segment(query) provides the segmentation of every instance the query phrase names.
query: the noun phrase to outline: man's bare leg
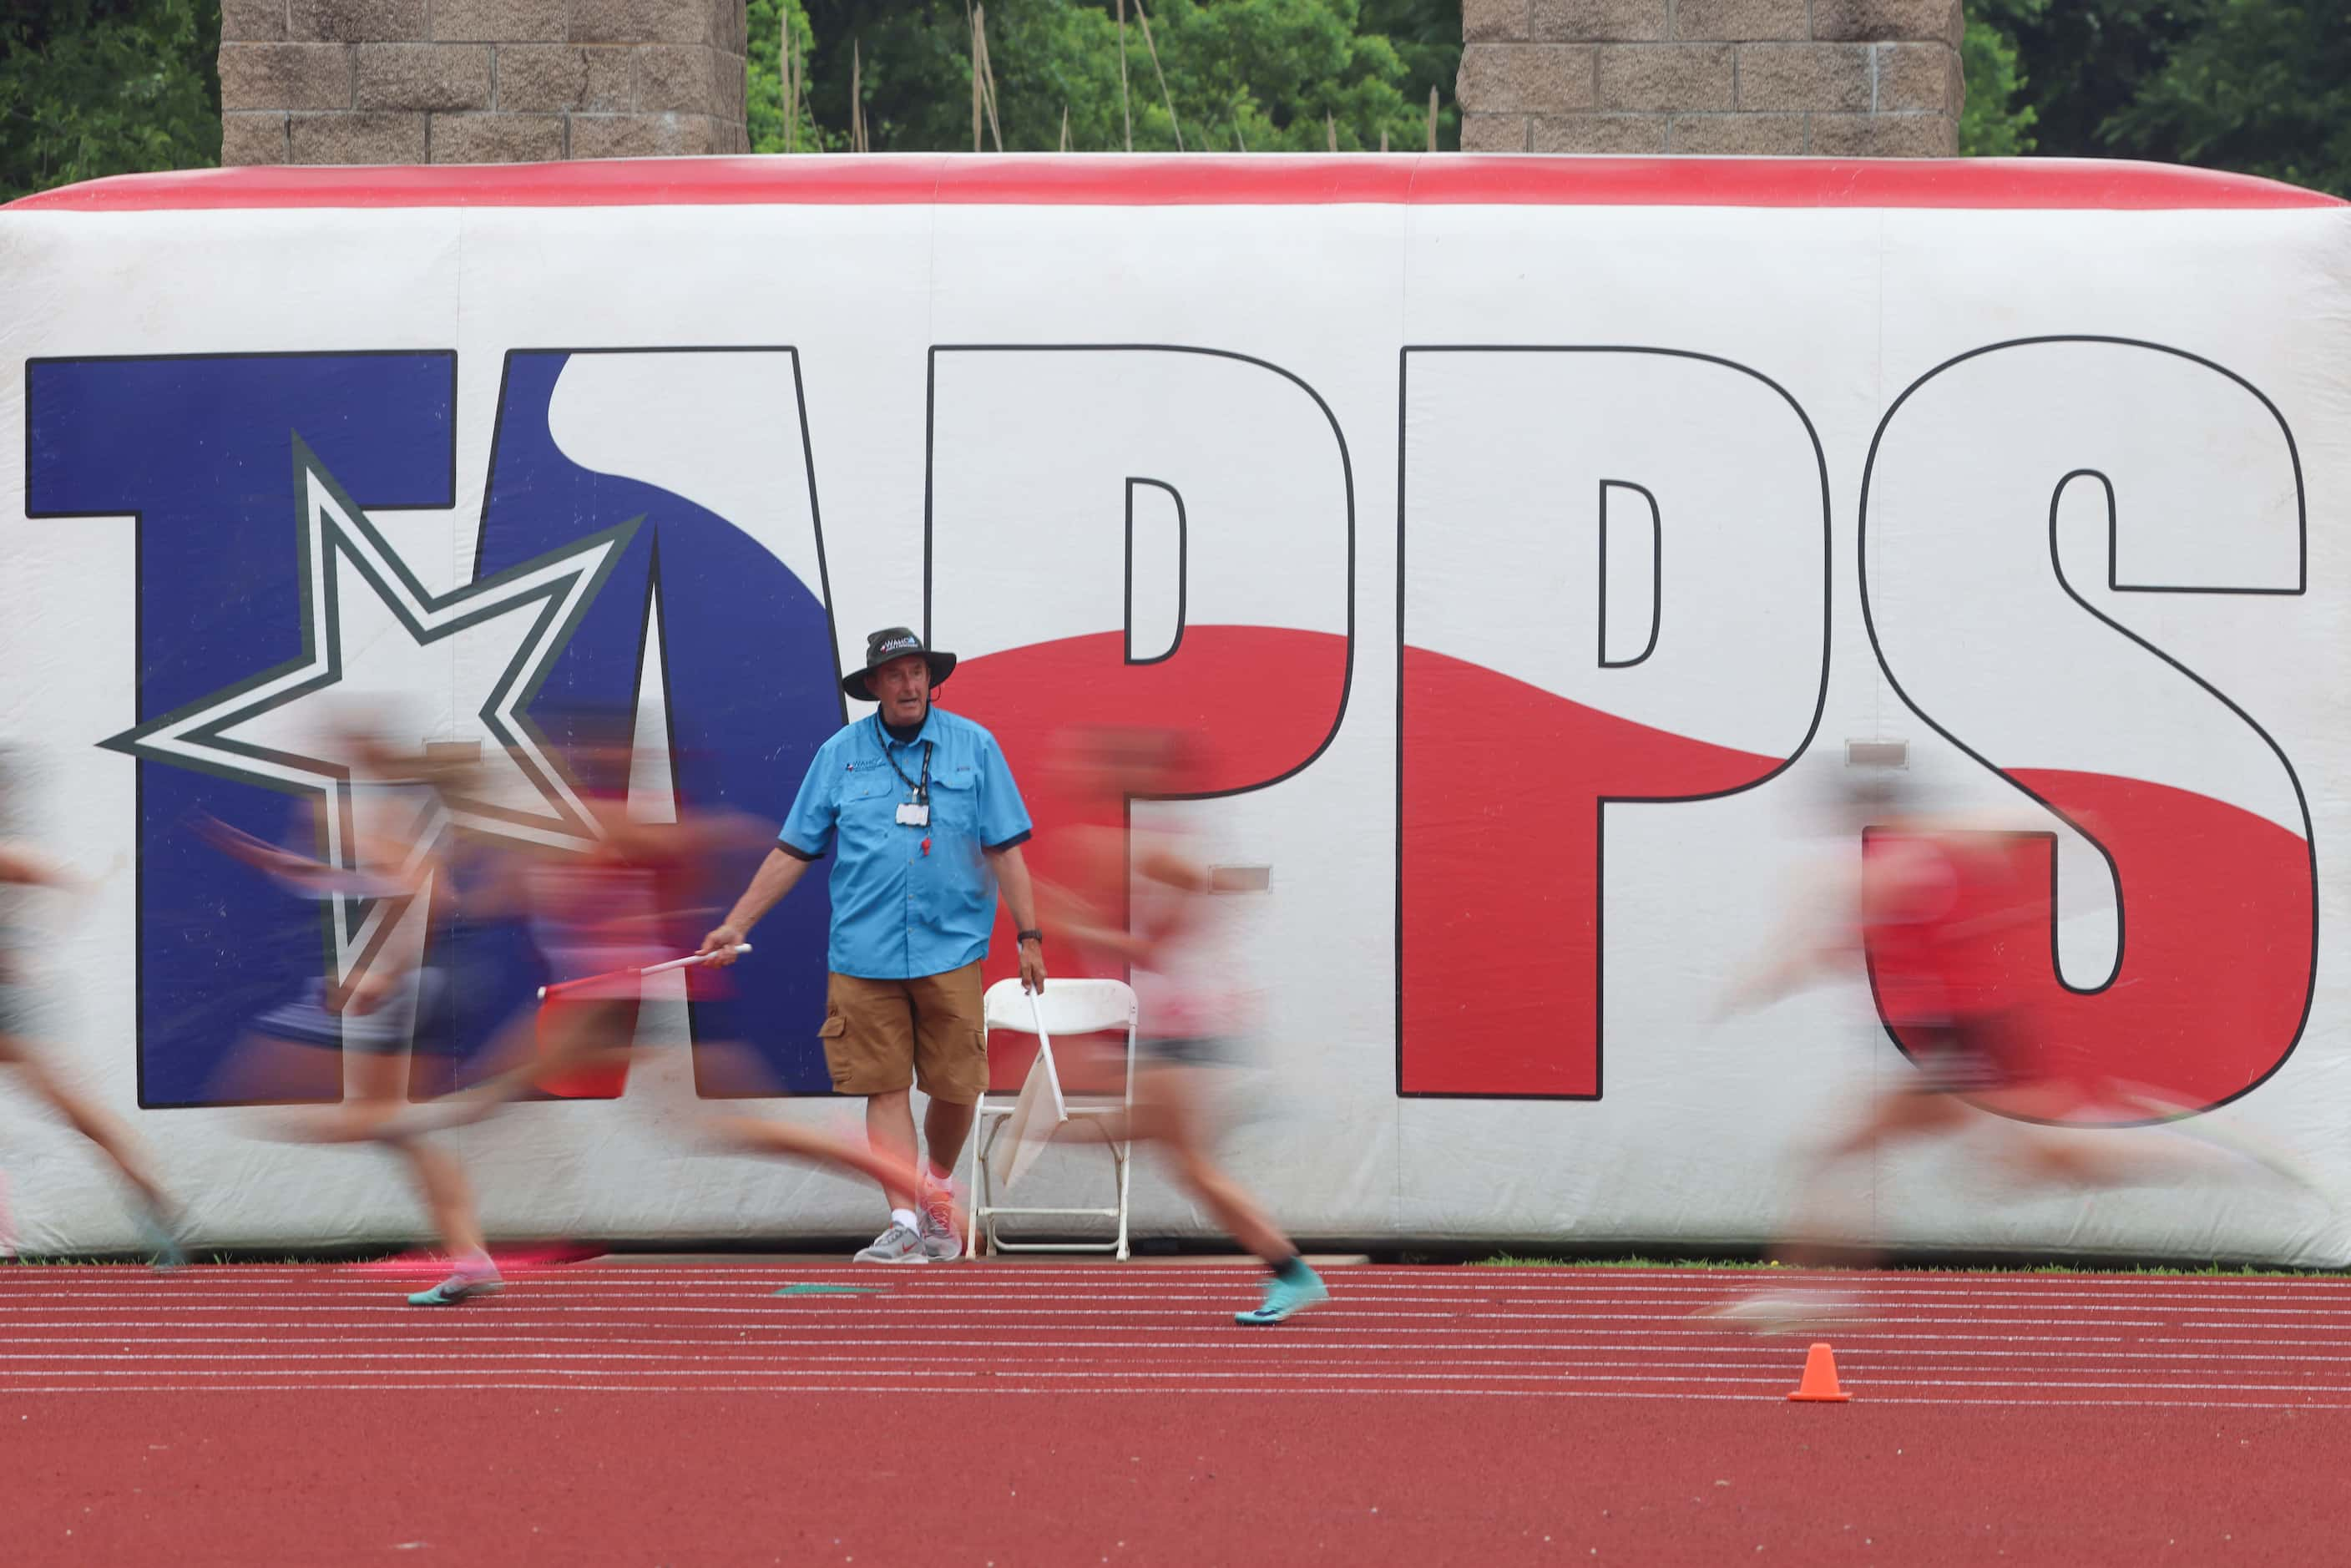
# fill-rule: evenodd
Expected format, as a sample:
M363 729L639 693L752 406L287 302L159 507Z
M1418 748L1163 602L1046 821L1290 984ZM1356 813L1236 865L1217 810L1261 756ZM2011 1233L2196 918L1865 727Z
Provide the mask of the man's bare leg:
M924 1118L924 1132L927 1155L925 1169L935 1182L949 1183L976 1120L976 1106L931 1098Z
M864 1111L869 1148L896 1169L911 1169L914 1166L916 1152L914 1125L911 1109L911 1089L904 1089L868 1096ZM878 1177L892 1210L912 1209L915 1197L914 1186Z

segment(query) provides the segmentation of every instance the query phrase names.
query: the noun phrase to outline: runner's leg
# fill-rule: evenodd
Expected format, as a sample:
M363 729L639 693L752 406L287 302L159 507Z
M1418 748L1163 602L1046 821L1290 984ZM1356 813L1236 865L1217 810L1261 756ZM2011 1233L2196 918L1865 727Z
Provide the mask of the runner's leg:
M145 1153L125 1124L64 1082L38 1051L19 1037L0 1036L0 1063L13 1064L31 1091L65 1118L74 1130L99 1149L136 1191L151 1214L161 1217L172 1215L173 1204L154 1175Z

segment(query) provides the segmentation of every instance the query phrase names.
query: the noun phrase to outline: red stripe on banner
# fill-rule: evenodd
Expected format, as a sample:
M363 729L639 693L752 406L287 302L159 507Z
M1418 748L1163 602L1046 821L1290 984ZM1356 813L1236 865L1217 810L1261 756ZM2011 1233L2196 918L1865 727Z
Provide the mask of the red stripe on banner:
M1305 205L1340 204L2149 210L2281 209L2342 205L2335 197L2256 177L2153 163L2096 160L1880 160L1552 157L1520 155L884 155L669 158L498 166L252 167L127 174L78 183L7 203L10 209L99 212L301 207L490 207L767 204Z

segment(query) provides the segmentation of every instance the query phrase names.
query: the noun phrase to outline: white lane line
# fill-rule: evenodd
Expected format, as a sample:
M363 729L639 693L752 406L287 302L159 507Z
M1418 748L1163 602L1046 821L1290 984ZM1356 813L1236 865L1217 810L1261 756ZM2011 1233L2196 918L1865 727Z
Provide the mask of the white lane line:
M2164 1301L2294 1300L2330 1293L2351 1297L2351 1282L2329 1280L2251 1281L2181 1280L2176 1284L2133 1277L2062 1276L2044 1286L2006 1276L1971 1276L1938 1283L1896 1275L1802 1274L1761 1270L1655 1279L1640 1273L1596 1272L1570 1279L1530 1278L1513 1273L1350 1266L1332 1272L1354 1289L1397 1289L1465 1295L1501 1293L1568 1299L1604 1291L1645 1292L1670 1296L1711 1294L1725 1283L1799 1291L1820 1290L1926 1299L2113 1300L2118 1296ZM1150 1291L1225 1288L1232 1282L1262 1281L1263 1270L1248 1265L1117 1269L1106 1265L1059 1270L1029 1265L930 1266L885 1273L872 1267L751 1264L702 1270L674 1270L582 1264L517 1270L514 1278L542 1287L574 1290L668 1279L716 1285L777 1281L891 1281L894 1287L944 1295L962 1289L1011 1294L1011 1287L1040 1282ZM102 1281L124 1291L168 1291L256 1281L256 1274L356 1289L431 1275L434 1267L363 1274L314 1267L229 1266L159 1277L127 1266L99 1269L25 1268L15 1278L28 1291L68 1275L82 1286ZM0 1268L0 1289L5 1289L11 1271Z
M939 1380L984 1380L1010 1386L1057 1380L1180 1382L1194 1384L1254 1379L1387 1385L1442 1382L1475 1385L1633 1384L1786 1385L1791 1373L1760 1372L1750 1376L1647 1372L1520 1372L1465 1380L1453 1371L1403 1371L1353 1368L1343 1372L1187 1369L1158 1372L1116 1365L1063 1372L1019 1368L998 1373L925 1367L925 1377ZM2157 1394L2247 1393L2351 1395L2351 1385L2297 1385L2285 1388L2265 1384L2158 1381L2148 1379L2091 1381L1847 1377L1858 1391L1932 1388L1973 1389L2121 1390ZM311 1369L281 1365L216 1371L179 1365L120 1371L46 1365L27 1368L0 1367L0 1390L15 1378L71 1376L89 1378L193 1378L343 1376L357 1378L434 1376L413 1367L371 1369L345 1365ZM783 1365L762 1372L730 1366L704 1372L663 1357L579 1357L596 1364L585 1368L532 1365L529 1375L570 1380L581 1377L767 1377L791 1388L805 1368ZM904 1378L904 1368L887 1367L862 1372L828 1365L816 1375L834 1378ZM486 1368L453 1364L445 1369L445 1376L483 1376ZM643 1372L632 1372L611 1364L620 1359L658 1363Z
M1867 1329L1840 1330L1840 1341L1913 1340L1949 1343L2126 1343L2126 1336L2114 1334L1911 1333ZM1481 1341L1513 1335L1623 1335L1642 1333L1640 1327L1585 1328L1554 1326L1543 1328L1479 1327L1417 1327L1396 1331L1422 1337L1434 1349L1447 1343L1438 1336L1473 1336ZM122 1328L181 1328L189 1326L173 1318L73 1321L15 1325L16 1333L0 1333L0 1343L39 1343L33 1334L66 1330L112 1331ZM307 1313L298 1319L204 1322L202 1328L316 1332L360 1329L381 1332L387 1326L378 1320L340 1320ZM481 1338L504 1333L538 1334L541 1321L528 1308L511 1304L465 1309ZM1131 1333L1140 1332L1214 1335L1223 1342L1236 1342L1244 1334L1220 1314L1202 1314L1215 1321L1087 1329L1081 1325L1061 1325L1063 1333ZM1350 1344L1361 1342L1361 1331L1290 1324L1272 1337L1285 1343L1322 1335ZM911 1348L959 1342L926 1340L916 1336L935 1326L952 1330L966 1324L898 1325L904 1333L871 1342ZM1711 1335L1677 1319L1659 1323L1657 1333L1743 1341L1758 1337L1740 1330L1721 1330ZM422 1309L388 1308L422 1325L428 1316ZM448 1322L446 1312L428 1314L436 1324ZM555 1325L578 1326L567 1319L554 1319ZM852 1343L826 1333L828 1343ZM1784 1336L1782 1343L1800 1343L1800 1336ZM748 1324L738 1333L757 1332Z
M1675 1391L1555 1388L1513 1389L1443 1387L1153 1387L1149 1388L885 1385L747 1384L731 1387L682 1385L539 1383L517 1380L460 1384L221 1384L185 1385L66 1384L11 1387L5 1391L16 1398L39 1395L155 1394L355 1393L536 1392L694 1395L807 1395L1017 1396L1078 1400L1098 1397L1276 1397L1293 1402L1302 1397L1606 1399L1723 1402L1784 1405L1784 1395ZM2078 1399L1982 1398L1875 1395L1858 1404L1963 1406L1994 1407L2048 1406L2188 1410L2351 1410L2351 1403L2096 1398Z
M740 1350L747 1354L810 1348L876 1347L935 1355L940 1350L1003 1350L1026 1354L1039 1349L1188 1351L1187 1363L1204 1356L1265 1355L1289 1364L1313 1351L1343 1352L1351 1361L1367 1354L1408 1353L1441 1364L1519 1364L1520 1357L1486 1363L1451 1353L1488 1347L1329 1336L1329 1343L1303 1339L1304 1331L1291 1329L1279 1336L1231 1337L1226 1343L1165 1340L943 1340L914 1342L895 1338L758 1336L730 1338L526 1335L416 1335L395 1339L352 1336L89 1336L0 1340L19 1348L82 1347L114 1349L133 1345L316 1345L354 1354L433 1344L496 1348L526 1339L530 1344ZM2154 1353L2117 1350L1959 1349L1866 1345L1848 1353L1876 1360L1950 1357L2129 1360L2333 1362L2351 1357L2229 1353ZM1585 1356L1594 1353L1698 1354L1785 1357L1798 1354L1800 1343L1783 1338L1774 1343L1565 1343L1520 1346L1521 1355Z
M1378 1396L1614 1398L1762 1403L1780 1402L1779 1395L1630 1390L1426 1388L1164 1388L1100 1389L995 1387L936 1388L923 1385L841 1386L780 1384L747 1384L729 1388L680 1385L546 1383L503 1381L465 1384L419 1383L405 1385L317 1383L233 1385L141 1385L120 1384L10 1387L10 1396L102 1393L156 1394L167 1393L343 1392L352 1393L477 1391L650 1394L790 1394L1021 1396L1079 1398L1105 1395L1165 1398L1170 1396L1278 1396L1293 1400L1303 1396L1344 1395Z
M1261 1355L1264 1365L1427 1365L1431 1368L1493 1368L1497 1365L1667 1365L1740 1368L1755 1361L1694 1361L1687 1356L1743 1356L1800 1364L1794 1344L1596 1344L1593 1347L1539 1347L1529 1356L1447 1356L1411 1344L1301 1344L1294 1349L1213 1347L1209 1344L1094 1344L1069 1340L1025 1340L1000 1348L1016 1350L1018 1356L972 1356L924 1350L921 1365L981 1365L1015 1375L1032 1365L1215 1365ZM402 1349L388 1343L345 1344L329 1340L192 1340L196 1344L274 1344L270 1352L136 1352L100 1340L65 1340L64 1347L0 1351L0 1361L760 1361L776 1365L815 1360L870 1364L873 1354L811 1354L814 1349L906 1346L892 1340L793 1340L744 1345L704 1340L551 1340L561 1344L623 1344L657 1350L663 1355L598 1349L521 1349L478 1340L427 1340L466 1349ZM1896 1347L1847 1347L1845 1366L1885 1375L1969 1371L1968 1365L1938 1365L1950 1359L2063 1361L2047 1372L2064 1377L2116 1373L2177 1373L2176 1360L2198 1365L2283 1363L2273 1374L2243 1364L2243 1375L2293 1376L2314 1357L2294 1354L2135 1354L2084 1349L1900 1349ZM1040 1357L1036 1349L1097 1349L1123 1354ZM1127 1349L1180 1349L1184 1356L1134 1356ZM1638 1362L1594 1358L1587 1351L1619 1356L1651 1352ZM131 1340L135 1344L174 1344L174 1340ZM2351 1361L2351 1356L2323 1356L2323 1361Z
M1287 1368L1350 1369L1382 1377L1405 1372L1441 1376L1478 1368L1488 1381L1520 1381L1510 1372L1484 1369L1585 1370L1599 1368L1757 1371L1757 1361L1577 1359L1555 1361L1507 1358L1389 1358L1401 1367L1360 1356L1290 1354L1270 1359L1259 1366L1221 1371L1226 1363L1185 1355L1025 1355L1017 1362L995 1357L955 1356L925 1357L923 1369L975 1367L1018 1379L1038 1366L1070 1365L1109 1371L1150 1366L1177 1368L1150 1376L1242 1375L1254 1369L1269 1375L1302 1375ZM718 1354L672 1349L659 1354L496 1349L452 1352L341 1349L310 1352L280 1348L271 1351L179 1353L102 1351L0 1354L0 1362L199 1364L249 1362L433 1363L568 1362L603 1364L646 1362L671 1364L754 1362L778 1372L831 1364L873 1365L873 1355L723 1349ZM1845 1371L1876 1381L1917 1382L1920 1373L1968 1371L1965 1367L1928 1366L1902 1369L1890 1353L1848 1354ZM2184 1369L2126 1364L2052 1367L2047 1375L2067 1377L2173 1374ZM1786 1347L1764 1354L1793 1371L1800 1358ZM2293 1376L2292 1367L2273 1373L2247 1372L2246 1375ZM1782 1377L1776 1365L1769 1365L1769 1375Z
M1840 1314L1833 1312L1808 1319L1809 1323L1819 1325L1876 1322L1906 1324L2013 1324L2054 1323L2060 1321L2046 1317L1993 1317L1976 1315L1962 1317L1924 1317L1868 1312ZM1519 1322L1539 1319L1567 1321L1618 1321L1680 1322L1688 1333L1688 1318L1650 1314L1610 1312L1560 1313L1529 1312L1473 1312L1441 1315ZM2162 1320L2100 1319L2065 1326L2128 1327L2170 1327ZM1342 1315L1326 1307L1315 1309L1322 1314L1333 1316ZM1437 1314L1352 1314L1391 1317ZM1726 1322L1726 1332L1737 1332L1737 1325Z
M41 1377L133 1378L162 1376L177 1379L251 1377L432 1377L433 1373L398 1367L375 1374L364 1368L333 1367L311 1371L298 1367L244 1368L216 1371L177 1367L113 1371L76 1368L0 1369L0 1380L19 1376ZM637 1373L612 1367L579 1369L537 1366L524 1369L528 1375L568 1380L578 1377L770 1378L783 1390L797 1389L799 1374L790 1367L761 1373L729 1367L702 1373L687 1367L662 1366ZM1551 1375L1492 1380L1510 1383L1701 1384L1729 1385L1743 1383L1785 1389L1790 1378L1775 1375L1745 1379L1665 1375ZM1106 1369L1098 1371L991 1375L984 1373L951 1372L934 1374L936 1377L1019 1385L1025 1378L1067 1378L1112 1381L1131 1377L1195 1380L1190 1374L1154 1374ZM1464 1381L1446 1374L1393 1374L1336 1373L1260 1374L1240 1372L1206 1375L1223 1377L1265 1376L1325 1379L1343 1382ZM866 1374L829 1367L819 1375L829 1377L904 1378L903 1368L879 1368ZM491 1375L488 1369L452 1367L448 1376ZM0 1393L10 1386L0 1381Z
M455 1313L423 1313L397 1295L271 1311L264 1304L209 1304L166 1301L0 1306L0 1334L68 1327L162 1326L187 1328L351 1326L350 1314L457 1321L486 1330L495 1322L611 1321L617 1328L667 1317L741 1319L740 1333L762 1324L852 1324L900 1332L979 1327L982 1318L1096 1319L1105 1333L1142 1326L1127 1320L1222 1318L1224 1303L1167 1303L1159 1309L927 1309L916 1302L870 1299L758 1296L729 1305L705 1305L671 1301L581 1304L517 1291ZM1350 1311L1343 1301L1317 1310L1313 1322L1390 1322L1403 1333L1668 1333L1747 1337L1750 1330L1721 1319L1670 1312L1409 1312ZM1847 1332L1886 1333L1945 1328L2033 1327L2038 1333L1914 1333L1911 1337L1933 1339L2041 1339L2065 1329L2177 1328L2183 1325L2157 1320L2069 1319L2063 1314L1934 1316L1832 1313L1824 1321L1878 1325ZM114 1315L141 1312L166 1315L140 1319ZM1061 1328L1091 1332L1081 1324L1063 1322ZM2323 1324L2277 1325L2314 1329Z
M2256 1337L2222 1337L2183 1335L2148 1335L2140 1337L2147 1343L2299 1345L2342 1347L2347 1342L2342 1337L2317 1339L2285 1338L2266 1335ZM2232 1324L2209 1326L2241 1328L2249 1325ZM2309 1325L2292 1325L2302 1328Z

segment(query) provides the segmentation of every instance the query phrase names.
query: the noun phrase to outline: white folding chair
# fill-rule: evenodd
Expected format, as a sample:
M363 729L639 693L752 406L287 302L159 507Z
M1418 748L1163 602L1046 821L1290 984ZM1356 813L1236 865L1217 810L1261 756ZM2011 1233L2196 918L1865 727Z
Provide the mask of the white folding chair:
M1116 1186L1115 1207L1023 1207L995 1204L989 1153L996 1139L1003 1135L1018 1102L1014 1095L984 1094L977 1107L966 1255L975 1256L983 1232L989 1253L1022 1251L1105 1251L1123 1260L1129 1256L1128 1221L1132 1146L1126 1138L1102 1140L1113 1158ZM1072 1099L1066 1104L1070 1119L1123 1117L1132 1109L1138 1007L1133 989L1123 981L1088 978L1050 979L1041 993L1030 997L1015 977L990 986L984 999L984 1025L990 1037L1000 1030L1032 1035L1040 1025L1049 1037L1064 1038L1122 1030L1125 1034L1121 1087L1116 1098L1098 1095ZM1006 1241L998 1233L1001 1216L1102 1218L1115 1221L1113 1239L1090 1241Z

